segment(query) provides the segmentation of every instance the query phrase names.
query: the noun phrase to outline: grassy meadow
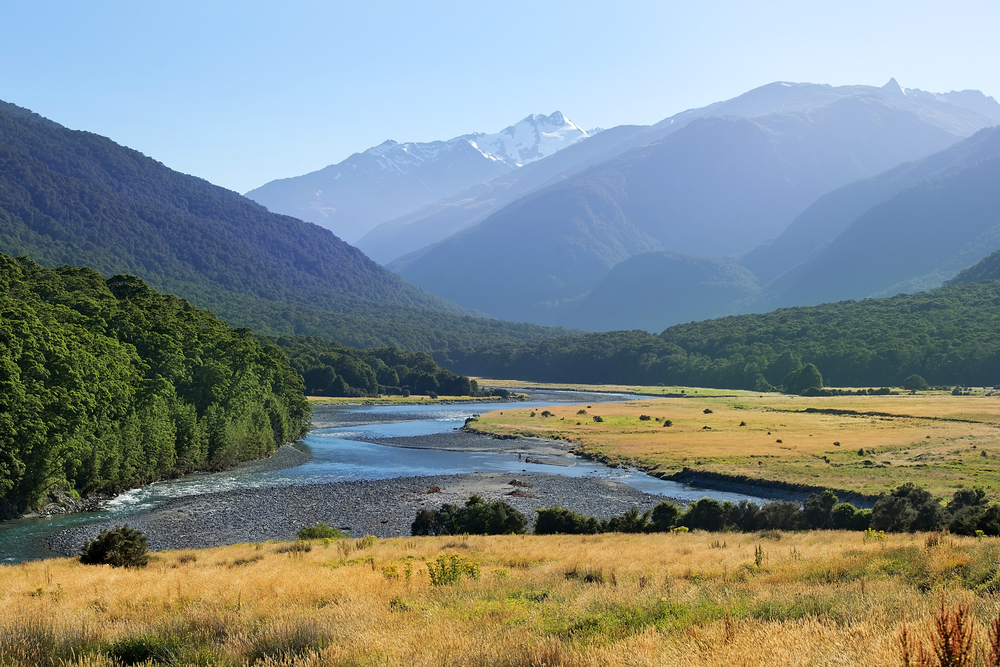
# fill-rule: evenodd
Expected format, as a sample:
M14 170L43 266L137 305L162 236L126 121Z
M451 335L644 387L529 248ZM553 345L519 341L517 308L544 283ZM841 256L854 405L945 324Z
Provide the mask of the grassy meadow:
M132 570L82 565L68 558L0 567L0 665L116 665L120 664L513 666L604 665L901 665L898 638L905 619L911 636L930 645L938 606L970 605L977 647L986 646L988 625L998 614L1000 540L917 534L866 539L862 533L824 531L789 534L676 534L569 536L430 537L312 542L309 552L274 543L156 554L148 568ZM427 564L457 556L466 575L453 584L432 585Z
M983 393L959 397L943 392L873 396L806 397L741 392L740 396L692 396L693 389L687 389L690 397L641 400L619 403L549 407L549 417L536 409L512 407L486 413L469 426L481 432L505 435L527 435L571 440L577 443L577 451L609 462L636 465L652 472L668 473L687 468L877 494L909 480L926 487L936 495L949 495L962 486L981 486L995 496L1000 488L1000 397Z

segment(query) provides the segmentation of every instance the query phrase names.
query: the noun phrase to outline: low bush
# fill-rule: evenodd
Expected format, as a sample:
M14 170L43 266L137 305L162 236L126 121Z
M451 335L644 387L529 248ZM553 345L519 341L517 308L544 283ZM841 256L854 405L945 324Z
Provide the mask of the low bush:
M136 568L147 566L149 559L147 538L141 531L131 528L126 524L122 526L115 526L112 530L102 529L95 540L86 540L80 554L80 562L84 564L106 564L116 567Z
M499 501L486 501L476 493L468 499L464 507L449 504L445 504L438 510L423 509L418 512L411 526L411 535L427 535L482 534L488 535L524 533L529 521L526 516L505 502Z
M323 522L317 522L315 525L304 527L298 531L297 536L299 540L320 539L341 539L345 537L344 533L338 529L330 526Z

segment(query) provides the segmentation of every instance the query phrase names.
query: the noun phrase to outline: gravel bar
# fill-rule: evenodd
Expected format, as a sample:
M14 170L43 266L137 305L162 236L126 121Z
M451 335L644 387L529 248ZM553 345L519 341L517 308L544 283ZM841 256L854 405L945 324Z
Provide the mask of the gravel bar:
M600 518L618 515L635 505L644 511L664 498L644 493L620 482L594 478L577 478L535 473L516 474L516 480L533 486L512 486L513 474L475 473L470 474L409 477L255 489L244 489L178 498L127 519L127 523L147 534L151 551L207 547L272 540L292 540L299 529L320 521L344 530L356 537L371 534L381 538L410 535L410 526L418 509L436 509L445 503L461 504L475 492L490 500L503 499L533 520L537 508L559 506ZM93 539L101 528L112 528L111 522L73 528L53 534L49 539L51 550L68 555L77 555L85 539ZM508 495L516 490L521 496Z

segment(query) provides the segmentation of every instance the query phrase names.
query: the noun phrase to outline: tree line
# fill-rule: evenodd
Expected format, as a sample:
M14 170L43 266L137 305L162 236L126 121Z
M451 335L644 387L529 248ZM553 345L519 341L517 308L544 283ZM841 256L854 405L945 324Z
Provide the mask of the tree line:
M711 532L753 532L765 530L797 531L804 530L846 530L890 532L926 532L947 530L958 535L1000 535L1000 504L988 502L985 491L979 488L959 489L945 505L926 490L906 482L889 493L880 494L872 509L858 508L848 502L840 502L834 491L811 494L803 503L781 501L759 504L745 499L736 503L703 498L683 509L666 500L643 512L634 506L621 515L600 519L557 506L537 509L534 534L646 533L696 529ZM438 510L419 509L411 528L412 535L495 534L525 533L530 522L524 514L503 501L487 501L473 494L463 507L446 503Z
M497 396L505 398L511 393L502 389L488 391L480 389L476 381L466 376L459 376L438 365L428 353L411 352L397 348L356 349L320 337L282 336L265 339L275 344L287 354L293 367L303 378L306 393L314 396L357 397L388 395L472 396Z
M1000 339L994 333L1000 329L1000 281L989 281L885 298L782 309L763 314L739 315L673 326L657 336L643 331L613 331L528 342L445 350L435 353L435 359L455 372L485 377L557 382L698 386L765 391L783 388L788 376L812 363L827 386L897 387L914 374L934 386L992 386L1000 383ZM795 380L815 381L811 370Z
M92 269L66 266L46 270L30 260L0 255L0 514L9 515L40 505L49 493L60 488L72 495L114 491L197 470L215 469L268 455L284 443L304 436L311 421L302 380L277 346L260 342L248 329L231 328L209 311L195 308L180 298L156 292L134 276L118 275L106 279Z

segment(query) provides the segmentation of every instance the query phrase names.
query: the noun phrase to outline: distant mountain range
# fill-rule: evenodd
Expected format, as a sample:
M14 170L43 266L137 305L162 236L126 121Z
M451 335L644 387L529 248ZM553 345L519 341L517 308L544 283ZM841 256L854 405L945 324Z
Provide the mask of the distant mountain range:
M71 130L14 105L0 102L0 252L27 256L48 268L65 264L90 266L106 276L118 273L134 274L158 288L187 298L196 305L213 309L233 325L254 327L265 332L323 334L349 344L369 346L391 344L423 350L481 340L514 340L557 333L536 327L499 322L415 287L371 260L327 230L295 218L271 213L255 202L196 177L180 174L141 154L93 133Z
M788 252L774 263L763 250L747 260L753 279L727 261L701 262L691 280L659 281L693 259L679 260L676 254L643 263L658 269L650 275L625 265L612 274L612 268L641 253L663 252L716 257L741 255L782 234L817 198L834 189L943 149L1000 119L1000 105L976 91L940 95L903 89L893 80L882 87L774 83L728 101L677 115L650 128L615 128L531 166L540 173L550 160L562 166L579 155L580 159L562 169L548 169L549 179L480 221L465 225L464 230L389 264L407 279L451 300L506 319L604 329L647 327L655 330L710 314L733 312L730 297L751 299L770 279L806 259L811 251L830 238L806 234L801 243L775 242ZM430 215L420 220L411 215L405 228L426 225L428 218L467 218L460 194L423 210ZM675 298L677 292L698 293L699 285L714 285L712 293L729 295L712 300ZM501 177L476 188L491 198L496 180L509 192L510 178ZM583 154L585 147L610 138L603 155ZM847 214L863 212L868 206L855 202ZM703 273L711 266L723 271L716 279ZM664 297L654 304L649 297L658 290ZM616 305L610 309L596 307L599 302ZM530 175L526 168L514 173Z
M929 123L957 136L967 136L989 123L1000 120L1000 105L976 90L936 95L913 89L904 90L892 79L881 91L867 86L832 87L827 85L778 82L761 87L732 99L676 114L652 126L618 126L604 131L598 136L565 149L554 156L479 184L380 225L359 240L356 245L377 261L398 270L414 259L406 256L483 221L504 206L529 193L557 183L587 168L618 156L635 147L655 143L699 118L732 116L755 117L778 113L808 112L848 97L878 91L897 109L911 112Z
M939 153L836 190L821 198L770 245L755 250L742 260L743 264L763 275L761 256L794 255L788 250L808 238L816 249L766 285L759 295L736 309L761 311L792 305L814 305L826 302L920 291L940 286L945 281L1000 248L1000 127L989 128Z
M549 156L591 135L557 111L549 115L531 115L495 134L477 133L463 135L446 141L400 143L390 140L320 170L300 176L272 181L247 193L248 197L276 212L293 216L325 227L352 244L379 224L403 215L474 185Z

